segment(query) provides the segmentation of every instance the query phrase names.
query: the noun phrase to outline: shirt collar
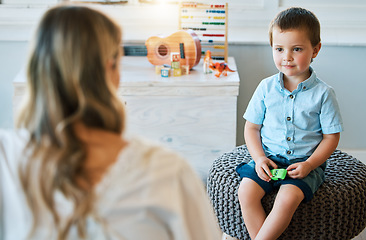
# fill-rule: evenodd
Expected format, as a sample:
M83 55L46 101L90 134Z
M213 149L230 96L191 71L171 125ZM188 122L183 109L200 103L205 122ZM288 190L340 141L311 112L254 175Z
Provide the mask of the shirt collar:
M306 91L310 89L314 86L316 85L316 81L317 77L315 72L312 67L309 67L311 74L309 78L304 81L300 83L299 82L297 89L292 93L296 93L302 91ZM279 86L280 91L282 91L290 93L287 89L284 88L283 75L282 71L281 73L280 71L277 76L278 88Z

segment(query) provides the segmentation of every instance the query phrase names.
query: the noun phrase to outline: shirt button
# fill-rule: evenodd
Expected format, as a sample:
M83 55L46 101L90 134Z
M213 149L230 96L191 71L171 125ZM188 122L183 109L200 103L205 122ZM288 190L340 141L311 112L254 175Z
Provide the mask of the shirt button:
M287 119L286 117L287 121L291 121L291 117L287 117Z
M293 95L289 95L289 98L292 99L295 97Z
M306 90L306 86L305 87L304 85L303 90Z
M287 137L286 139L287 141L291 141L292 140L291 137Z
M292 153L289 149L286 153L289 155Z

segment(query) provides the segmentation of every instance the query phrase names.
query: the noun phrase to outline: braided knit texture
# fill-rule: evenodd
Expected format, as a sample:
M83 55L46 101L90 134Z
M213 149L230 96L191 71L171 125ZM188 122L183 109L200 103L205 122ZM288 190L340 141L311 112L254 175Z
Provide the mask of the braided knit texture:
M317 239L344 240L351 239L359 234L366 226L366 165L344 152L336 150L327 161L327 167L325 171L326 180L314 195L313 199L307 203L301 203L295 213L289 226L279 239ZM251 157L245 145L237 147L231 152L225 153L215 160L210 170L207 182L207 189L222 231L231 236L240 239L250 239L249 235L242 218L237 193L238 188L241 180L235 170L236 166L242 162L249 162ZM269 194L261 200L267 215L272 208L278 189Z

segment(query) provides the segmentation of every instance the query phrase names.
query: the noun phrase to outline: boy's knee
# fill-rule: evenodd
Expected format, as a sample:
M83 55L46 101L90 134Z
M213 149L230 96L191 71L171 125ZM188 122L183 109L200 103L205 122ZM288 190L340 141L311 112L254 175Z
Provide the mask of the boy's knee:
M246 196L248 195L248 191L246 190L246 186L245 186L246 184L242 181L239 186L238 191L238 198L240 203L245 200Z
M253 203L260 202L260 201L263 197L265 193L263 189L255 182L251 179L243 178L243 179L238 189L238 195L239 201L242 207L248 206L250 207Z
M296 206L296 207L301 203L304 198L304 195L301 189L295 186L291 185L283 185L277 195L276 200L282 207L286 208L290 208L294 206Z

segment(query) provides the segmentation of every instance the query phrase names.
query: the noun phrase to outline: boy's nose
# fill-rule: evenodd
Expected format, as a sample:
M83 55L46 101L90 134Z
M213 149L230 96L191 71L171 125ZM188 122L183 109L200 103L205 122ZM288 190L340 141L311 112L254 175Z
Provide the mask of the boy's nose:
M284 62L289 62L293 61L293 59L291 55L290 54L286 54L283 59Z

